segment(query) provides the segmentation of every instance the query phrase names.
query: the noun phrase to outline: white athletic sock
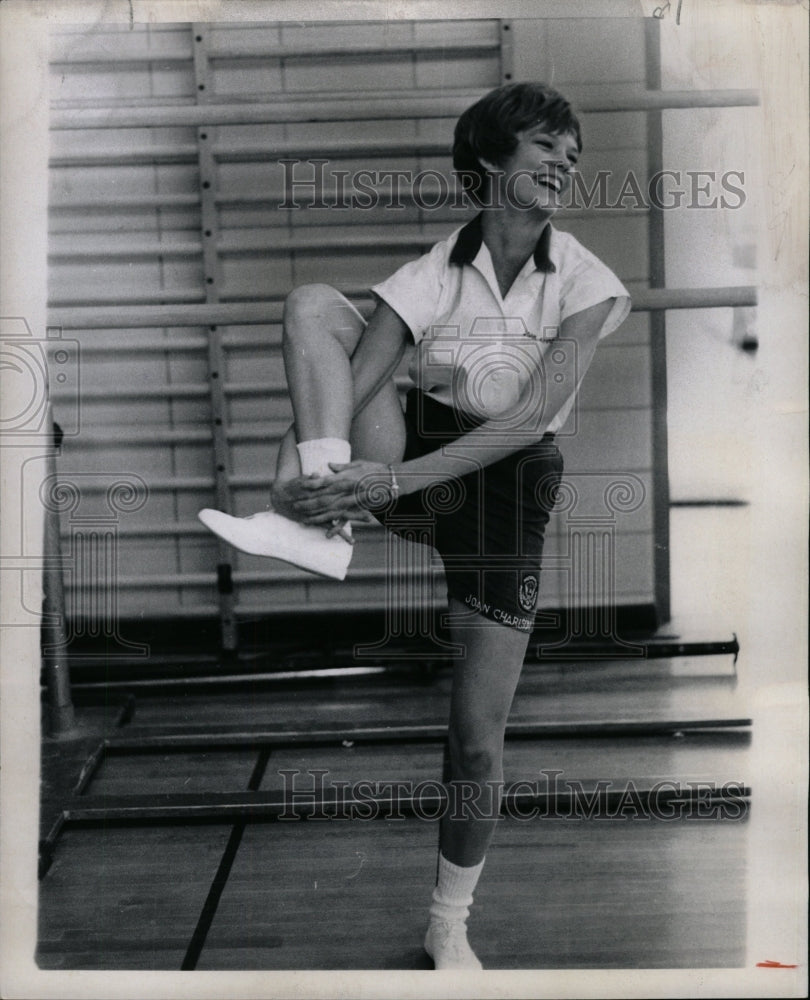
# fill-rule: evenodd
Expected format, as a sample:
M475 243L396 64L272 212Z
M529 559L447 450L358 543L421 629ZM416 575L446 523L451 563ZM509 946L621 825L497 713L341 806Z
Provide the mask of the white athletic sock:
M333 475L333 470L329 467L329 463L346 464L351 460L351 447L348 441L337 438L323 438L300 442L297 446L303 476L315 473L319 475ZM342 530L348 535L352 535L351 524L347 521Z
M310 475L314 473L320 475L328 475L333 474L328 463L347 464L351 459L351 450L349 441L337 438L322 438L301 442L297 446L303 475Z
M465 922L469 914L469 907L473 901L473 894L484 865L484 860L472 867L456 866L439 853L438 880L433 893L430 914L431 918L453 922Z

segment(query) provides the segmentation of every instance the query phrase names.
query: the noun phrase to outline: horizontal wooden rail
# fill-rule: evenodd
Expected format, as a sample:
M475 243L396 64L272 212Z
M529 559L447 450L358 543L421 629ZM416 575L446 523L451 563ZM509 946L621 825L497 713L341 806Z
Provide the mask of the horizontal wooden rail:
M214 476L180 476L176 477L159 477L149 478L148 489L150 493L172 491L203 491L212 489L214 485ZM269 487L273 480L271 475L268 473L263 475L255 474L236 474L229 476L229 485L233 488L240 489L263 488ZM108 484L101 482L95 483L90 482L82 484L82 495L97 495L106 494L108 490Z
M102 447L113 445L120 447L150 447L158 445L176 445L184 447L211 443L212 433L207 429L200 429L196 426L185 429L164 429L160 426L148 427L143 425L136 427L129 425L122 425L118 427L96 428L84 431L75 439L75 445L71 439L72 447ZM265 436L272 436L271 432L267 431Z
M205 52L209 58L294 59L314 58L318 59L360 56L379 56L429 53L470 52L493 51L500 49L500 38L494 31L492 37L486 38L459 35L455 36L422 37L417 39L391 41L379 40L364 42L354 41L347 45L335 45L320 47L282 43L277 45L269 45L259 37L252 39L241 38L236 42L223 35L209 40Z
M126 196L112 196L94 199L80 198L62 198L49 204L49 211L64 212L118 212L153 211L157 209L197 209L200 205L199 195L178 195L167 193L162 195ZM219 207L235 208L260 206L270 212L285 213L278 216L278 230L289 225L287 213L304 209L308 211L327 211L321 205L333 206L338 203L337 190L325 187L319 193L320 205L312 205L313 199L306 199L299 193L294 194L295 205L269 196L265 192L224 193L216 195L214 199ZM397 191L395 201L390 189L382 186L376 191L380 206L394 206L403 205L406 209L415 207L427 213L427 220L447 221L457 217L459 226L466 220L466 213L472 213L472 208L458 208L449 193L434 209L432 199L442 193L437 187L429 189L426 184L418 193L418 201L404 186ZM647 216L649 207L631 204L606 207L577 208L564 206L556 217L561 220L619 218ZM401 217L398 206L386 220L387 225L413 224L415 219ZM353 193L348 188L341 196L348 202ZM51 226L52 235L62 235L58 227ZM345 226L345 219L341 218L335 225ZM332 217L328 215L323 217L326 225Z
M109 583L123 590L147 588L171 589L189 587L215 587L217 583L217 573L212 571L193 573L146 573L140 576L120 577ZM234 571L233 582L246 585L303 582L312 582L313 577L304 570L291 568L280 568L274 571ZM382 563L376 567L351 568L347 581L378 581L382 587L387 575L386 566ZM67 580L65 589L77 591L98 589L99 579ZM421 564L412 568L398 568L397 579L423 579L426 571ZM443 569L437 564L431 568L431 575L438 580L443 576Z
M102 239L98 239L95 245L53 248L47 253L50 261L110 260L134 260L144 258L157 258L192 257L201 255L203 250L202 241L164 241L152 240L141 242L130 237L129 246L124 243L104 245Z
M152 385L144 387L110 386L93 387L81 390L80 397L83 402L94 402L120 400L155 400L162 401L207 398L210 394L210 385L201 383L171 383L164 385ZM260 382L228 383L223 387L226 396L233 399L281 397L287 399L290 391L285 380ZM649 410L647 403L632 404L624 400L614 405L594 405L587 408L588 412L604 412L619 409L625 412L636 409ZM54 403L74 400L76 394L54 389L49 396ZM396 376L394 382L402 395L414 384L407 375Z
M338 139L277 139L261 141L222 141L212 144L211 151L216 161L231 163L273 161L282 158L298 159L317 158L363 159L390 156L414 157L421 156L443 156L449 159L451 147L450 137L433 140L414 136L404 138L394 135L375 138L354 139L350 137ZM163 159L196 163L197 146L185 143L154 145L147 144L124 147L117 143L106 148L78 149L56 149L49 158L49 166L112 165L151 162Z
M335 600L311 598L304 603L238 603L233 611L239 619L261 619L280 616L307 614L335 613ZM172 603L165 597L161 603L144 608L141 604L136 612L130 613L133 618L145 617L151 620L163 620L184 619L189 620L215 618L221 613L218 605L204 603L192 605ZM422 602L408 600L408 611L413 614L420 610L443 613L447 611L447 602L438 592L433 599ZM385 611L390 605L385 596L384 588L379 587L379 596L363 594L361 607L366 611ZM648 602L648 594L616 595L616 607L630 607ZM553 602L545 603L541 602L537 610L555 609L559 606ZM312 578L298 582L313 583ZM125 619L127 614L122 614L120 618Z
M167 304L184 304L195 305L204 303L204 294L199 287L186 289L173 294L170 290L158 289L136 292L132 290L118 292L111 287L106 295L99 291L90 293L84 289L81 294L55 294L48 300L48 308L57 310L78 308L97 308L101 309L130 306L161 306ZM245 299L244 296L231 296L220 300L225 302Z
M427 233L398 234L392 230L383 235L377 232L366 234L356 229L351 235L336 234L331 240L321 232L314 234L305 231L291 235L285 231L256 233L252 230L239 236L222 239L217 245L217 251L222 254L240 255L261 254L288 254L294 252L325 252L343 249L361 251L384 252L386 248L418 251L433 245L440 237ZM54 248L48 254L50 260L108 260L168 257L194 257L203 254L203 241L168 241L150 240L141 242L131 239L127 242L103 245L101 241L91 246Z
M207 40L206 57L218 59L315 59L361 56L379 56L429 53L468 52L498 50L501 40L494 34L490 39L465 36L431 37L390 41L351 42L343 46L337 45L318 47L310 45L275 43L256 35L250 38L241 37L238 42L225 36ZM145 50L139 47L123 45L117 40L110 48L88 45L85 41L69 46L62 40L49 59L51 66L156 63L154 64L191 63L193 56L189 42L160 50Z
M107 295L103 296L97 293L91 296L85 290L79 295L71 295L69 291L62 294L52 294L48 304L50 308L71 308L77 305L88 308L124 307L128 305L142 307L147 303L151 305L180 304L204 304L205 294L200 286L181 289L171 289L159 288L147 291L124 291L111 287Z
M148 493L182 490L203 490L212 489L214 485L214 476L179 476L177 477L150 477L148 484ZM83 483L81 487L83 496L99 495L106 494L109 488L109 484L101 481ZM264 485L265 481L268 485L271 480L269 475L263 479L255 477L257 481L256 485Z
M148 488L150 494L157 492L178 491L202 491L214 489L214 476L179 476L177 477L149 477ZM234 474L228 477L229 485L236 489L248 489L269 488L273 480L272 476L268 473L263 475L257 474ZM82 483L82 495L99 495L107 493L108 486L105 482L92 483L94 482Z
M123 522L117 526L117 537L122 540L132 538L159 538L198 537L206 534L207 530L197 519L185 521L173 521L165 523L150 523L130 524ZM65 533L64 538L69 539L69 533ZM213 481L210 488L213 492ZM150 483L150 493L152 488Z
M97 166L128 166L179 163L196 164L198 160L198 148L194 145L183 143L139 147L128 150L119 146L108 149L90 149L56 152L49 156L48 162L49 168L67 168Z
M128 306L144 309L159 308L171 303L199 306L204 305L204 293L200 287L189 287L185 289L151 289L141 292L119 291L112 285L106 295L97 291L91 296L85 291L74 296L67 291L57 295L52 295L48 303L50 313L62 315L77 308L84 310L103 310L118 309ZM234 307L251 303L256 304L263 303L268 307L281 304L286 299L289 288L257 298L256 292L248 295L243 289L222 285L219 294L219 304ZM352 285L342 284L339 289L366 315L370 314L372 303L369 283ZM645 290L647 277L625 275L622 280L634 296L641 290ZM243 333L231 332L223 334L232 346L246 346ZM281 308L271 315L266 324L249 322L248 326L278 326L281 321ZM128 329L126 325L109 327L95 325L84 329ZM208 324L186 323L179 324L185 327ZM151 327L161 329L161 323L150 324ZM138 349L133 341L133 349ZM262 335L254 334L254 338Z
M202 327L210 325L260 325L280 322L284 303L277 301L259 302L258 301L208 304L123 306L51 309L48 318L49 325L61 327L66 330L155 328L172 327ZM725 286L700 288L645 289L636 291L633 296L633 310L639 312L687 309L752 306L757 304L757 291L755 286ZM374 306L370 304L361 308L361 312L369 313Z
M65 66L103 65L113 63L117 65L148 63L166 64L187 62L192 63L192 43L190 32L186 32L169 38L156 46L155 35L150 40L150 49L144 49L144 36L140 32L129 35L121 33L112 37L101 35L88 37L72 34L66 36L52 35L48 63L61 74Z
M50 200L48 207L49 211L78 211L83 212L100 211L135 211L140 210L193 208L200 206L200 197L198 193L183 194L166 192L157 194L147 193L136 195L113 194L94 198L80 197L76 198L62 197ZM260 200L258 194L255 200Z
M92 402L111 400L175 400L205 398L210 395L210 387L206 384L193 384L172 383L164 385L139 386L135 385L116 385L82 388L80 392L81 401ZM75 394L56 389L51 392L50 397L54 402L75 398ZM275 387L266 387L264 391L272 394ZM257 395L260 393L249 393L244 395Z
M302 122L320 122L457 117L485 92L478 88L459 95L362 97L278 101L271 103L230 103L195 105L58 109L52 112L51 128L64 130L110 128L237 125ZM601 94L584 97L581 102L574 102L578 112L619 112L710 107L757 106L759 97L755 90L650 91L636 88L605 88Z
M304 161L297 169L302 170L309 159L378 160L385 157L414 159L420 157L444 158L449 165L451 153L451 135L436 139L395 134L368 138L341 137L336 138L230 140L222 139L211 144L211 152L217 163L263 163L286 159ZM124 146L119 142L90 148L55 148L48 159L51 167L94 165L127 165L158 162L163 159L173 162L196 162L197 147L189 143L165 144L136 144ZM329 178L329 164L324 167L325 181ZM218 193L216 200L221 201L224 196Z
M84 429L71 445L72 450L113 446L118 450L144 448L157 445L176 446L209 444L213 435L196 424L186 431L180 429L166 430L155 428L152 432L141 428L132 429L126 424L115 428L95 427ZM226 432L228 442L243 444L257 443L266 444L279 441L289 428L292 417L287 416L258 422L245 423L229 426ZM649 404L617 404L612 406L589 407L586 412L590 414L600 414L637 411L641 413L649 413ZM648 472L647 466L640 469L623 468L623 471Z
M170 383L163 385L140 386L136 385L117 385L83 388L80 393L80 398L84 401L97 401L130 399L159 400L204 398L210 395L210 385L206 383ZM233 398L246 398L282 395L286 397L289 391L285 380L259 382L226 383L223 388L226 395ZM75 393L56 389L51 392L50 397L54 402L75 399ZM405 375L396 377L395 382L402 391L413 383Z
M207 349L209 340L201 335L169 339L159 336L141 336L111 341L102 337L85 339L81 346L81 355L99 354L112 355L116 354L176 352L195 352ZM223 335L223 346L230 350L265 350L269 348L280 348L281 344L280 329L277 335L245 332L231 330Z
M387 250L421 252L428 249L445 236L445 223L436 222L436 231L397 233L398 226L390 225L384 234L377 231L368 232L360 225L350 234L337 232L327 234L321 229L315 232L306 228L290 234L281 226L262 231L244 229L220 240L216 245L216 251L221 255L244 256L264 254L285 255L292 253L331 253L349 251L383 253ZM203 240L169 241L151 239L142 241L131 239L117 243L99 240L91 245L53 247L47 256L54 261L115 260L192 257L202 256ZM622 218L646 214L646 210L629 212L623 209L617 216ZM588 214L592 218L601 218L604 210L594 209ZM565 218L571 218L575 214L566 212ZM459 226L465 220L460 217Z
M173 354L180 352L191 352L207 350L208 345L207 338L200 336L193 337L185 336L181 339L169 339L165 337L135 337L131 340L110 342L100 338L96 340L86 340L81 346L82 355L100 354L109 355L115 354L171 352ZM252 338L251 346L259 347L268 345L267 339Z

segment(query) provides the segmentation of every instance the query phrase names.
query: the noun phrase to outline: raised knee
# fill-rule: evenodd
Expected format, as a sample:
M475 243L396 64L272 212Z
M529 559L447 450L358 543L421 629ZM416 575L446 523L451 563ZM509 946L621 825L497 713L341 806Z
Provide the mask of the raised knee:
M286 335L294 334L301 329L307 329L312 320L322 320L327 314L330 304L333 306L340 294L331 286L324 283L311 283L296 287L286 298L283 313L284 331Z

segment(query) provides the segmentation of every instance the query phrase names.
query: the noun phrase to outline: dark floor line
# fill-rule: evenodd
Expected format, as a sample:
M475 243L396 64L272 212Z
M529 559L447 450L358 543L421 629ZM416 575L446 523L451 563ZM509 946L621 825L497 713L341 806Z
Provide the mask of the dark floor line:
M242 820L233 827L189 944L181 966L181 971L191 971L195 969L204 946L235 859L247 824ZM259 791L272 751L264 747L259 754L247 788L248 791Z

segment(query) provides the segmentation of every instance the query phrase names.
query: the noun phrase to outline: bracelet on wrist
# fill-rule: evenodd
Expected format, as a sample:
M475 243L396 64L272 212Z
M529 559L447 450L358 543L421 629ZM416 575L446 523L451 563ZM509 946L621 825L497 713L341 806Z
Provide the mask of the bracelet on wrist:
M399 496L400 492L400 487L392 464L388 464L387 467L389 471L391 479L390 488L392 496L392 500L396 500Z

